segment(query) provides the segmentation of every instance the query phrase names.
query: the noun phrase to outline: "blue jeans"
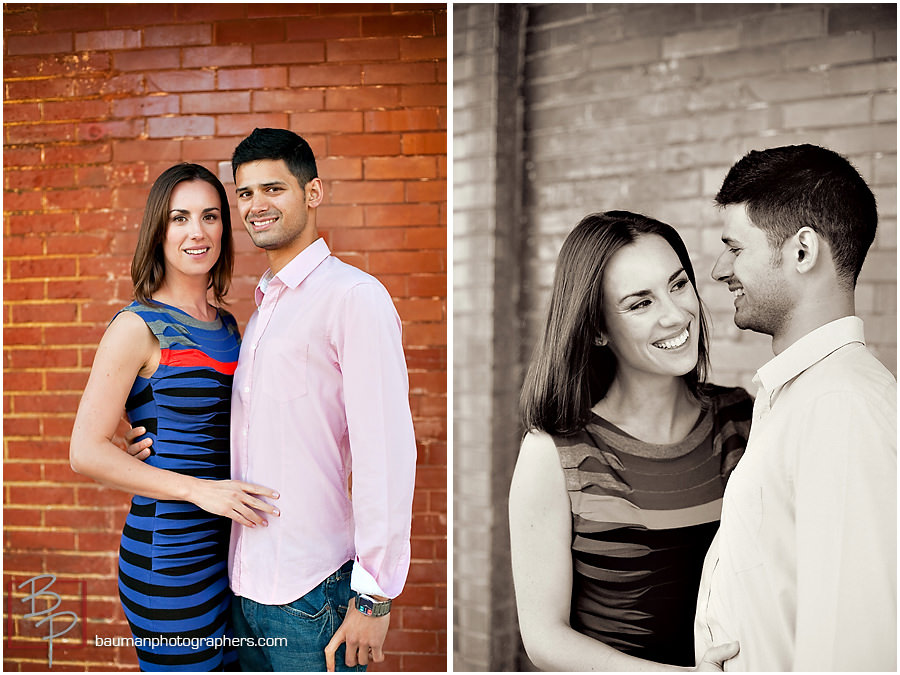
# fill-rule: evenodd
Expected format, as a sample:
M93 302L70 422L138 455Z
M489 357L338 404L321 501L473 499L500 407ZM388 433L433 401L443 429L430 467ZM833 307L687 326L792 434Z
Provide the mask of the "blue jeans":
M279 646L238 646L238 654L242 671L282 672L289 671L324 672L326 668L324 649L344 619L349 601L353 594L350 587L352 560L348 562L297 601L283 605L264 605L243 597L235 597L232 606L234 633L235 638L254 638L257 643L260 638L286 638L288 644ZM347 667L344 662L346 648L342 643L335 654L335 671L366 671L366 666Z

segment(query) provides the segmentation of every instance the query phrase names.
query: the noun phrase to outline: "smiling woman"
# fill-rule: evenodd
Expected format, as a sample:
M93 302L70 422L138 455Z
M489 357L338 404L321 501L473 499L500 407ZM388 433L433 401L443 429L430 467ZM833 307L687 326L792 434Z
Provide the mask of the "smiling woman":
M638 214L614 211L585 217L570 234L560 251L546 326L526 376L521 402L526 429L510 492L509 509L513 572L521 633L529 657L541 670L595 670L688 669L694 666L693 618L704 556L717 529L725 484L745 448L753 402L744 390L706 384L707 328L691 262L681 238L671 226ZM736 652L733 645L711 647L702 661L716 667Z
M637 238L634 243L623 247L610 260L603 275L601 297L610 299L601 306L605 330L599 331L614 356L618 371L610 392L602 400L608 403L624 383L645 375L668 375L677 377L693 371L697 367L700 335L705 333L701 327L700 302L689 277L672 246L661 235L647 234Z
M218 230L213 242L207 234L208 243L214 243L219 253L205 261L204 276L217 304L221 304L230 284L234 255L230 216L226 192L220 181L209 171L200 165L184 163L172 167L159 176L148 197L131 268L135 300L148 305L153 295L159 292L166 282L166 263L165 244L170 236L177 237L183 223L191 222L190 213L193 208L195 225L205 221L204 227L208 229L210 212L215 214ZM202 299L194 303L201 311L207 312L205 288Z
M167 273L155 295L158 301L164 301L180 284L180 277L200 277L205 281L212 266L218 261L223 233L221 207L214 205L221 201L213 186L202 180L180 182L172 191L166 231L162 246ZM209 316L211 308L205 303L200 310L205 316Z

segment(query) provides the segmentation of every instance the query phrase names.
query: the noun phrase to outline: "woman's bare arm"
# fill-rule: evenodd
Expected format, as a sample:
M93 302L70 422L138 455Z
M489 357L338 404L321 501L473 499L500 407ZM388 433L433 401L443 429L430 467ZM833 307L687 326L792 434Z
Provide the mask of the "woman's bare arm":
M77 413L70 443L70 462L73 470L90 477L105 485L150 498L189 501L209 512L228 517L244 525L265 525L265 520L253 509L277 515L277 509L253 495L277 498L276 493L268 488L238 481L205 480L151 466L121 450L114 441L127 397L138 373L150 375L158 362L159 344L140 317L130 312L122 312L112 322L101 340Z

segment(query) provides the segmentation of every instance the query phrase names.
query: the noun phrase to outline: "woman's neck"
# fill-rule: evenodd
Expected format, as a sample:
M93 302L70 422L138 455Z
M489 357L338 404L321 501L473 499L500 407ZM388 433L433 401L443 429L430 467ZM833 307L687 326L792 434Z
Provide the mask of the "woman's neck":
M695 425L701 408L699 403L690 392L681 377L662 378L658 377L624 377L618 373L606 395L593 408L594 412L638 439L652 444L672 444L683 440Z
M208 279L198 279L183 277L166 277L158 290L152 295L152 299L178 308L184 311L194 318L203 321L209 321L215 319L215 309L208 304Z

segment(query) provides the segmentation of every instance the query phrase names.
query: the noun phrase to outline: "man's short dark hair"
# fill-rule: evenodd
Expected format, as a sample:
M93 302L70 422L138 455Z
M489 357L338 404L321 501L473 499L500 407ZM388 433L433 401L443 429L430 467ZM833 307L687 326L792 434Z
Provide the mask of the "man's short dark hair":
M232 167L234 175L241 164L262 160L284 160L291 174L296 177L301 188L312 179L317 177L317 169L314 155L309 143L296 133L285 129L257 128L237 145L232 158Z
M876 200L868 185L848 160L835 152L815 145L805 144L749 152L730 169L715 199L718 205L746 204L748 214L753 224L766 232L770 244L778 249L802 227L807 226L816 231L829 244L838 277L854 288L867 252L874 239L877 223Z

